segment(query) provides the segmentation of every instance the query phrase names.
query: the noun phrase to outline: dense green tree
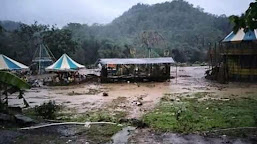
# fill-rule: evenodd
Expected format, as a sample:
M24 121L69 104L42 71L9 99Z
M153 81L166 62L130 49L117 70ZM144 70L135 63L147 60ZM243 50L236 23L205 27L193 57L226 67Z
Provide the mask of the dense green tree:
M90 64L94 64L99 57L98 51L101 45L100 46L100 42L93 37L90 37L92 38L83 41L81 47L82 50L81 51L83 50L84 51L80 53L83 53L84 61L81 61L81 63Z
M76 50L78 46L77 42L72 40L72 33L70 30L64 29L59 29L54 27L50 29L52 30L45 31L43 34L43 42L47 45L54 55L54 56L58 58L59 57L64 53L71 54L75 53Z
M234 15L230 16L231 23L232 21L234 24L233 30L236 31L240 29L241 28L245 28L245 30L249 29L253 29L252 30L257 28L257 1L255 2L250 3L249 7L246 12L239 17L240 16L236 16Z
M0 24L0 35L2 33L4 29L3 28Z
M31 64L33 56L36 50L40 43L43 43L49 47L53 54L57 57L61 56L63 53L72 54L74 53L77 47L77 45L76 41L72 40L72 34L70 30L64 29L59 29L53 26L51 29L48 25L42 25L35 22L35 23L31 25L22 24L21 23L19 28L14 31L4 31L2 35L1 33L0 40L1 38L0 45L0 52L16 59L26 64Z
M122 49L120 45L115 44L113 41L109 40L104 40L101 42L101 46L98 51L100 59L101 58L120 58L124 57L124 54L122 53Z

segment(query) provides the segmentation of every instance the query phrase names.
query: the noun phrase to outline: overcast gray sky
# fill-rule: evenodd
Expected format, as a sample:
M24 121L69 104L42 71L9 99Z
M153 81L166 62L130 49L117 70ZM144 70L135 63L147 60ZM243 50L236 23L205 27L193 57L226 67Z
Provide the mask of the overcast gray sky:
M104 24L111 22L115 18L119 16L124 12L134 5L138 3L152 4L165 2L166 1L172 1L170 0L0 0L0 20L9 20L18 21L30 24L37 20L39 23L48 24L57 24L58 26L62 26L70 22L87 23L87 24L98 23ZM205 12L219 15L223 14L230 15L239 15L245 11L253 0L185 0L187 1L195 6L199 6L203 8Z

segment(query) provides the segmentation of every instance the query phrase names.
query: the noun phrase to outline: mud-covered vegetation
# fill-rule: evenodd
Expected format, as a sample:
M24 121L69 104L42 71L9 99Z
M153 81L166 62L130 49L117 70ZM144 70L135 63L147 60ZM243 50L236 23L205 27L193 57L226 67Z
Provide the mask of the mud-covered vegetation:
M66 121L81 122L89 122L87 121L96 122L113 122L117 123L123 118L126 116L126 112L116 111L112 112L99 110L100 111L92 111L80 114L68 113L60 113L58 117L56 118L62 121Z
M116 133L122 129L122 127L115 125L93 125L89 128L87 128L83 126L76 126L72 125L74 126L61 126L42 128L38 130L22 131L18 131L17 135L14 140L13 138L13 143L24 144L28 143L28 141L31 143L36 144L63 143L86 143L95 144L111 142L112 140L112 136Z
M54 101L49 100L51 101L45 102L43 104L35 106L35 107L24 109L23 112L25 115L32 117L36 119L44 119L55 120L56 118L59 114L62 108L62 106L60 105L58 105L54 102L56 101Z
M159 105L156 109L150 112L143 116L143 120L148 124L155 130L168 131L188 133L195 132L204 132L209 131L229 128L252 127L257 127L257 100L256 95L252 94L244 97L232 97L224 99L210 98L212 97L204 98L209 93L196 93L191 95L189 94L184 94L175 99L172 98L172 95L166 95L161 101Z
M36 106L34 109L37 115L43 117L41 118L50 119L55 119L56 117L57 112L59 111L61 107L60 106L55 104L55 101L48 101L50 102L46 102L39 106Z
M117 123L127 115L127 112L121 111L110 111L104 110L98 109L100 110L94 110L82 113L80 113L76 112L76 110L68 108L62 105L59 105L55 104L55 101L48 101L50 102L46 102L41 105L26 109L23 111L25 115L32 117L39 120L45 119L50 120L56 120L62 122L112 122Z
M27 132L23 130L23 134L17 137L15 141L18 143L26 143L28 140L33 143L41 143L40 139L48 139L43 143L64 143L71 142L75 143L79 142L100 143L112 142L112 136L122 129L124 125L118 125L121 119L122 119L126 116L126 112L114 111L115 112L102 111L104 110L91 111L84 113L78 113L74 110L61 105L57 105L54 101L50 101L38 106L24 110L24 114L31 117L35 119L39 122L43 122L46 120L53 120L57 122L112 122L117 123L117 125L107 124L94 124L87 127L82 125L78 126L72 125L74 126L58 126L42 128L39 130L31 130Z

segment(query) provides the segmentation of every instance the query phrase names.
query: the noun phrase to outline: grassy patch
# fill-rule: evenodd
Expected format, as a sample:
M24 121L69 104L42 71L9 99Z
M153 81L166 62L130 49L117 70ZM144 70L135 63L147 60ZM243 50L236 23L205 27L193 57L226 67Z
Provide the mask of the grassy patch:
M92 111L94 112L89 112L81 114L71 113L63 113L61 112L57 114L57 120L65 122L70 122L68 121L77 122L89 122L87 121L95 122L99 122L103 121L108 122L112 122L119 123L120 119L124 118L127 114L127 113L119 111L110 112L106 111ZM105 124L98 124L96 125L92 125L88 128L80 127L83 129L79 129L75 130L78 132L75 136L79 139L85 140L90 143L106 143L111 141L112 136L123 128L122 126L113 125ZM70 139L76 142L75 138L67 137L63 139L61 138L57 135L47 135L49 134L43 135L44 134L41 135L32 135L34 136L26 135L19 137L17 140L18 143L24 143L30 141L33 143L40 143L41 139L46 139L48 140L44 143L65 143ZM27 111L26 109L26 114L38 119L37 115L35 113L34 109L28 109Z
M35 144L41 144L41 143L45 144L52 143L57 144L70 143L68 142L75 143L85 143L85 141L94 144L102 143L106 143L111 141L112 136L122 129L122 127L115 125L102 124L98 125L91 125L90 128L86 128L82 126L74 126L70 129L71 128L61 128L58 130L52 130L55 128L52 128L51 132L46 132L49 130L45 130L39 129L38 130L33 132L33 131L25 133L21 136L17 137L14 141L17 143L21 144L25 144L29 142ZM64 136L58 132L62 131L69 132L74 133L74 129L76 132L74 135Z
M92 125L89 130L85 132L85 135L88 139L90 143L106 143L111 141L111 137L115 134L122 129L122 127L114 125Z
M115 122L115 123L119 122L120 119L125 117L128 114L125 112L119 111L115 111L111 113L107 111L95 111L93 112L89 112L81 114L62 113L59 114L58 119L62 121L66 121L83 122L89 121L94 122L99 122L103 121L108 122Z
M210 100L198 101L198 98L202 98L206 93L201 94L197 93L192 96L188 96L180 97L180 101L171 101L166 97L162 99L158 107L153 111L144 115L143 117L143 121L153 128L157 130L166 131L185 132L186 133L190 132L205 131L216 129L228 128L243 127L253 127L257 126L257 96L253 97L241 98L235 99L231 99L227 101L215 100Z
M120 120L121 119L126 117L127 113L128 112L122 111L117 111L101 110L91 111L83 113L77 113L75 109L69 108L63 106L59 106L60 108L59 110L55 112L55 116L50 120L57 120L65 122L84 122L88 121L95 122L99 122L103 121L108 122L113 122L118 123ZM24 110L23 109L23 114L28 116L39 121L42 121L44 117L41 116L43 115L39 115L35 108L29 108Z

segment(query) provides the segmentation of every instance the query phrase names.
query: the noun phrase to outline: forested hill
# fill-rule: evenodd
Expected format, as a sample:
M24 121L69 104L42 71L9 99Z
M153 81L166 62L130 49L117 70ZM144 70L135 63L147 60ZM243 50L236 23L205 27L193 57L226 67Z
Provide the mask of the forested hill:
M19 29L21 23L10 21L0 21L0 26L2 26L5 30L12 31Z
M142 33L142 31L156 31L161 34L168 43L168 49L173 50L174 53L182 53L181 58L176 58L180 61L191 61L202 60L199 56L193 53L200 53L207 49L209 43L216 42L220 40L231 31L231 26L227 17L225 16L217 16L203 12L202 8L195 8L187 2L182 1L178 0L180 1L167 2L160 4L151 5L139 4L135 5L121 16L117 18L109 25L105 26L103 35L107 37L111 37L119 40L128 41L132 40ZM201 57L204 58L204 55Z
M117 18L110 24L106 28L111 30L110 34L118 36L122 35L124 36L129 35L133 35L137 34L143 30L155 30L160 32L167 33L167 36L177 37L179 35L183 34L185 37L184 33L194 37L202 35L206 36L206 38L210 37L209 33L214 31L223 32L230 32L231 28L228 20L226 16L217 16L203 12L203 9L199 8L195 8L187 2L179 0L180 1L167 2L159 4L152 5L138 4L134 6L126 12L121 16ZM115 35L113 32L114 29Z
M187 2L180 0L175 0L175 1L152 5L138 4L134 6L117 18L113 20L110 24L104 25L100 25L96 24L89 27L88 25L70 24L65 27L75 32L76 37L80 38L83 37L88 37L92 36L98 39L110 39L122 46L127 45L125 46L131 48L136 48L136 57L148 56L146 48L142 43L142 35L146 32L151 32L160 34L165 39L165 44L159 46L157 45L151 46L154 56L163 56L165 48L169 50L169 55L174 57L178 62L187 62L204 61L206 58L206 53L210 43L218 42L228 34L232 29L228 19L225 15L218 16L206 13L200 7L196 8ZM115 56L121 56L120 54Z
M61 29L38 24L36 23L30 26L18 23L22 28L12 31L16 27L15 23L6 23L0 23L5 30L0 33L0 39L5 41L0 41L0 52L14 58L17 56L21 62L25 58L25 63L29 62L35 49L33 38L33 34L39 31L43 34L43 40L48 46L57 58L64 52L69 54L79 62L85 64L91 64L101 57L148 57L148 51L151 47L151 57L166 56L173 56L177 62L187 62L204 61L206 58L206 54L210 43L218 42L228 34L232 29L227 16L218 16L206 13L200 8L196 8L187 2L180 0L173 0L175 1L152 5L137 4L107 25L95 24L90 26L86 24L71 23L65 26ZM29 56L27 53L29 49Z

